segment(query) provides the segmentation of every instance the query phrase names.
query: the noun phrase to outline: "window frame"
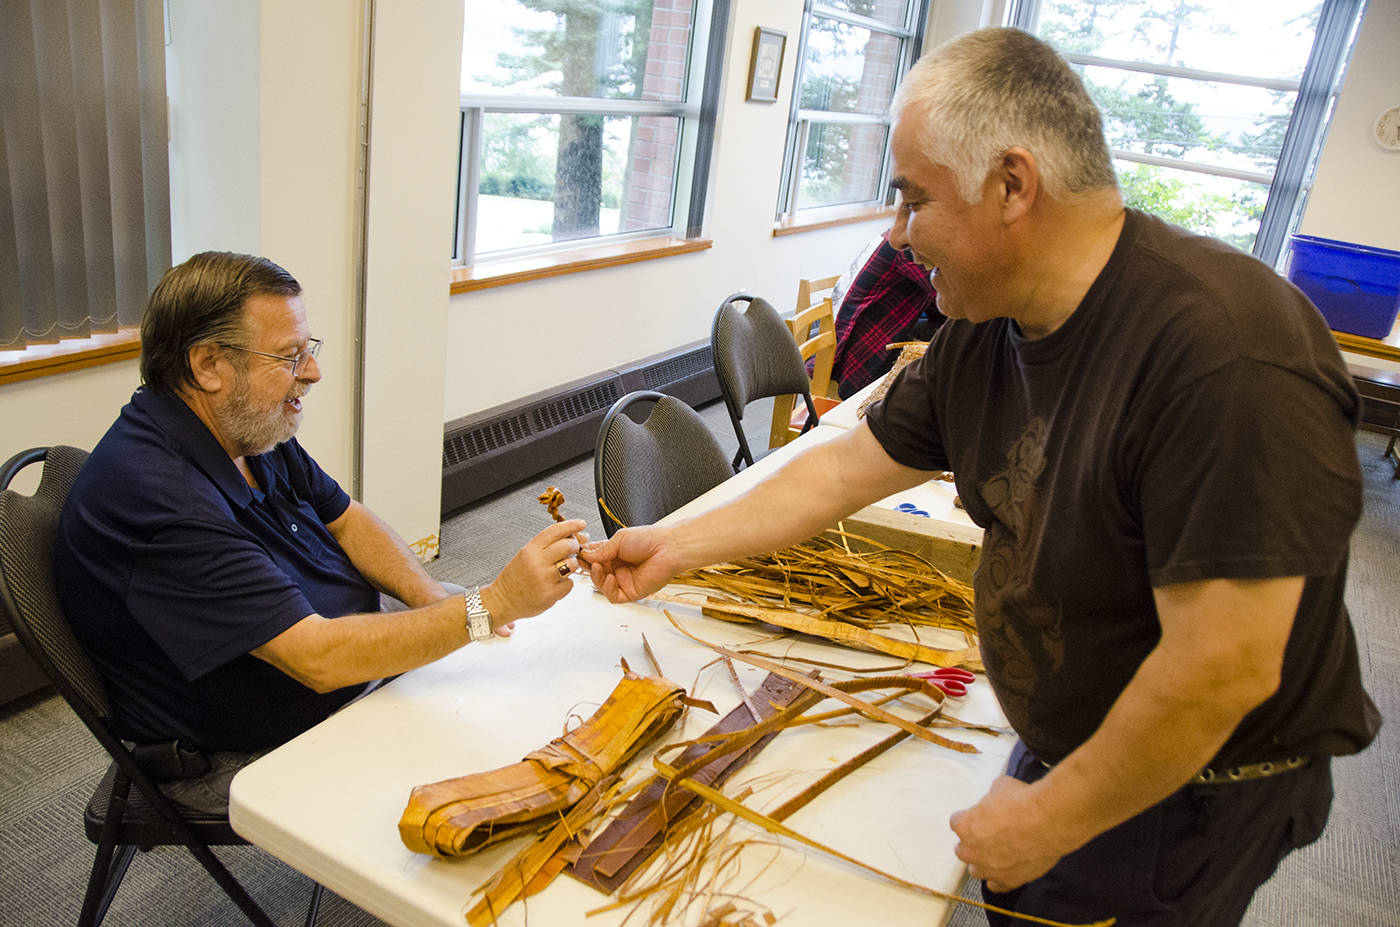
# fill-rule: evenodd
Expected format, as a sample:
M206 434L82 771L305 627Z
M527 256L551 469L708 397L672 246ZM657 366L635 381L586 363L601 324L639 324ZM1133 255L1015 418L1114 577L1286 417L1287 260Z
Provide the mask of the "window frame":
M902 41L899 61L892 87L892 94L921 53L928 20L929 0L910 0L902 27L823 5L819 0L805 0L791 90L791 99L775 218L779 226L801 225L806 217L820 217L821 212L891 206L895 196L889 186L892 170L890 143L891 118L888 106L882 114L847 113L800 108L811 22L814 15L897 37ZM799 208L797 204L802 176L801 167L808 141L811 126L814 122L832 124L885 126L885 141L880 170L873 197L864 200Z
M694 0L691 45L687 63L683 101L505 94L460 94L459 149L452 260L453 270L656 238L694 239L700 236L714 139L714 125L726 39L731 0ZM477 213L482 157L482 124L487 114L586 115L613 117L661 116L678 119L678 150L669 226L555 241L478 253L475 217Z
M1292 92L1298 94L1272 175L1111 148L1110 153L1115 160L1144 164L1261 184L1269 190L1251 253L1276 268L1284 258L1286 241L1301 217L1321 149L1359 27L1365 0L1323 0L1304 72L1299 80L1261 78L1248 75L1098 57L1076 53L1060 53L1071 65L1116 68L1133 73L1157 75ZM1038 36L1041 6L1046 0L1013 0L1006 12L1006 24Z

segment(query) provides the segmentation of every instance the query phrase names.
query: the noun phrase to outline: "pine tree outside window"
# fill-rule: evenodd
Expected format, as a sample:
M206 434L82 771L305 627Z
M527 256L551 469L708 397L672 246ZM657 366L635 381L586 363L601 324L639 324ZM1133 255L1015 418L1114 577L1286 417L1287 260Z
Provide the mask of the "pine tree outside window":
M713 101L719 81L706 79L721 51L710 27L727 16L728 0L466 0L461 92L462 119L455 259L458 264L564 249L599 240L622 240L659 235L698 237L713 128Z

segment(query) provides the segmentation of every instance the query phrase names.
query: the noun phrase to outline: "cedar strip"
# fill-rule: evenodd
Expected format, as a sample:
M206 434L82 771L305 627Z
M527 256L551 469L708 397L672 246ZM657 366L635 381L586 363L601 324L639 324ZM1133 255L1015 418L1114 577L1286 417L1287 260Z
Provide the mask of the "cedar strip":
M701 613L713 617L718 613L742 615L792 630L904 659L917 661L937 666L962 666L981 671L980 651L972 647L954 651L931 648L924 645L888 637L848 623L819 618L794 611L766 608L735 603L725 603L710 599Z
M571 875L605 892L613 892L660 847L667 829L676 825L686 814L695 801L695 796L680 789L668 789L666 780L655 776L613 822L597 835L568 870ZM738 754L720 749L722 745L697 741L686 747L677 762L686 768L696 767L694 774L699 781L722 783L778 734L775 729ZM811 694L801 686L776 674L770 674L755 694L753 704L759 712L769 717L795 700ZM707 731L704 738L741 730L749 725L749 705L741 703Z
M886 722L907 731L920 739L964 753L979 753L975 746L946 739L918 727L914 723L847 694L843 687L873 682L878 680L857 680L832 686L798 673L770 660L750 654L744 655L696 637L685 630L668 610L662 612L682 634L720 653L788 678L851 705L868 717ZM925 681L911 677L882 677L882 679L903 679L916 684L908 687L924 691L937 701L941 701L945 694Z
M899 730L831 770L769 814L772 819L780 822L826 791L829 787L884 753L897 744L908 738L907 731ZM921 726L929 724L941 713L941 706L915 722Z
M854 858L790 829L780 822L761 814L709 787L686 778L672 778L677 785L695 792L713 804L772 833L813 848L885 879L904 888L929 896L997 912L1015 918L1052 927L1110 927L1117 921L1111 918L1085 925L1074 925L1011 911L991 905L932 889L886 872ZM676 769L662 768L663 775L675 776ZM657 757L653 762L660 767L664 766Z
M958 651L941 650L884 636L844 622L824 619L798 612L741 603L732 603L708 597L701 614L723 620L744 619L756 620L788 629L908 660L913 660L936 666L962 666L978 671L982 669L979 650L967 648ZM694 604L683 595L654 593L652 599L680 604Z
M971 588L947 577L916 555L886 549L875 553L881 562L894 557L894 563L871 562L868 555L848 554L830 541L815 539L764 558L749 558L690 571L677 577L677 582L711 587L742 599L786 606L796 598L817 603L825 611L841 612L841 617L877 624L888 623L891 612L904 613L917 606L917 610L902 617L915 622L972 630ZM791 551L810 559L797 567L786 558Z
M594 785L543 838L530 844L502 867L483 887L484 897L467 913L467 921L475 927L484 927L495 922L500 913L518 898L523 897L528 887L537 892L542 886L530 885L537 874L544 870L549 862L593 815L601 798L615 786L618 777L614 774L604 778Z

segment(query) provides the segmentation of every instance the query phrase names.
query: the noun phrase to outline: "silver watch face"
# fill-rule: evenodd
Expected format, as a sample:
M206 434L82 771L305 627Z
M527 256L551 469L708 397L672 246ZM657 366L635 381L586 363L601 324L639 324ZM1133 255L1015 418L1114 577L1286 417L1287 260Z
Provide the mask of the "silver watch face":
M484 611L468 613L468 630L470 638L474 641L483 640L492 636L492 629L489 614Z
M469 590L464 593L464 598L466 609L466 628L472 642L487 639L493 635L493 630L490 615L482 603L479 588Z

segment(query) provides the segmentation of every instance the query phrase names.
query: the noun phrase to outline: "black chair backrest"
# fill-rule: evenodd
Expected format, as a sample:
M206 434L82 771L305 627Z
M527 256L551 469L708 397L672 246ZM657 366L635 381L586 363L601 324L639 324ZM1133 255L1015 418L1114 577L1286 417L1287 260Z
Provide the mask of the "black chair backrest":
M751 465L754 459L742 427L743 409L753 401L773 396L802 395L814 419L816 415L805 365L797 344L782 317L769 302L759 297L736 293L726 297L717 310L712 326L711 345L714 370L740 446L733 463L737 469L739 460Z
M227 815L182 811L159 788L109 723L111 712L102 678L74 636L58 602L53 573L53 550L62 507L88 454L78 448L57 446L24 450L0 467L0 607L9 617L20 642L114 762L88 806L85 821L88 837L99 846L78 923L101 923L136 848L183 843L253 924L263 927L277 926L210 850L209 844L234 845L247 843L232 828ZM8 488L14 476L27 465L43 460L41 481L31 497ZM314 925L321 897L319 884L313 894L306 922ZM114 856L118 843L125 848Z
M84 721L109 717L110 711L102 679L71 631L59 605L54 587L52 555L61 508L88 454L74 447L56 446L23 451L0 467L0 542L0 600L22 645ZM31 497L7 488L16 474L27 465L43 460L41 482Z
M734 474L724 452L700 415L680 399L652 391L635 391L620 398L608 412L600 428L594 456L595 491L600 501L600 514L608 537L624 526L638 526L653 523ZM639 409L652 406L645 420L638 424L628 413L628 409Z

